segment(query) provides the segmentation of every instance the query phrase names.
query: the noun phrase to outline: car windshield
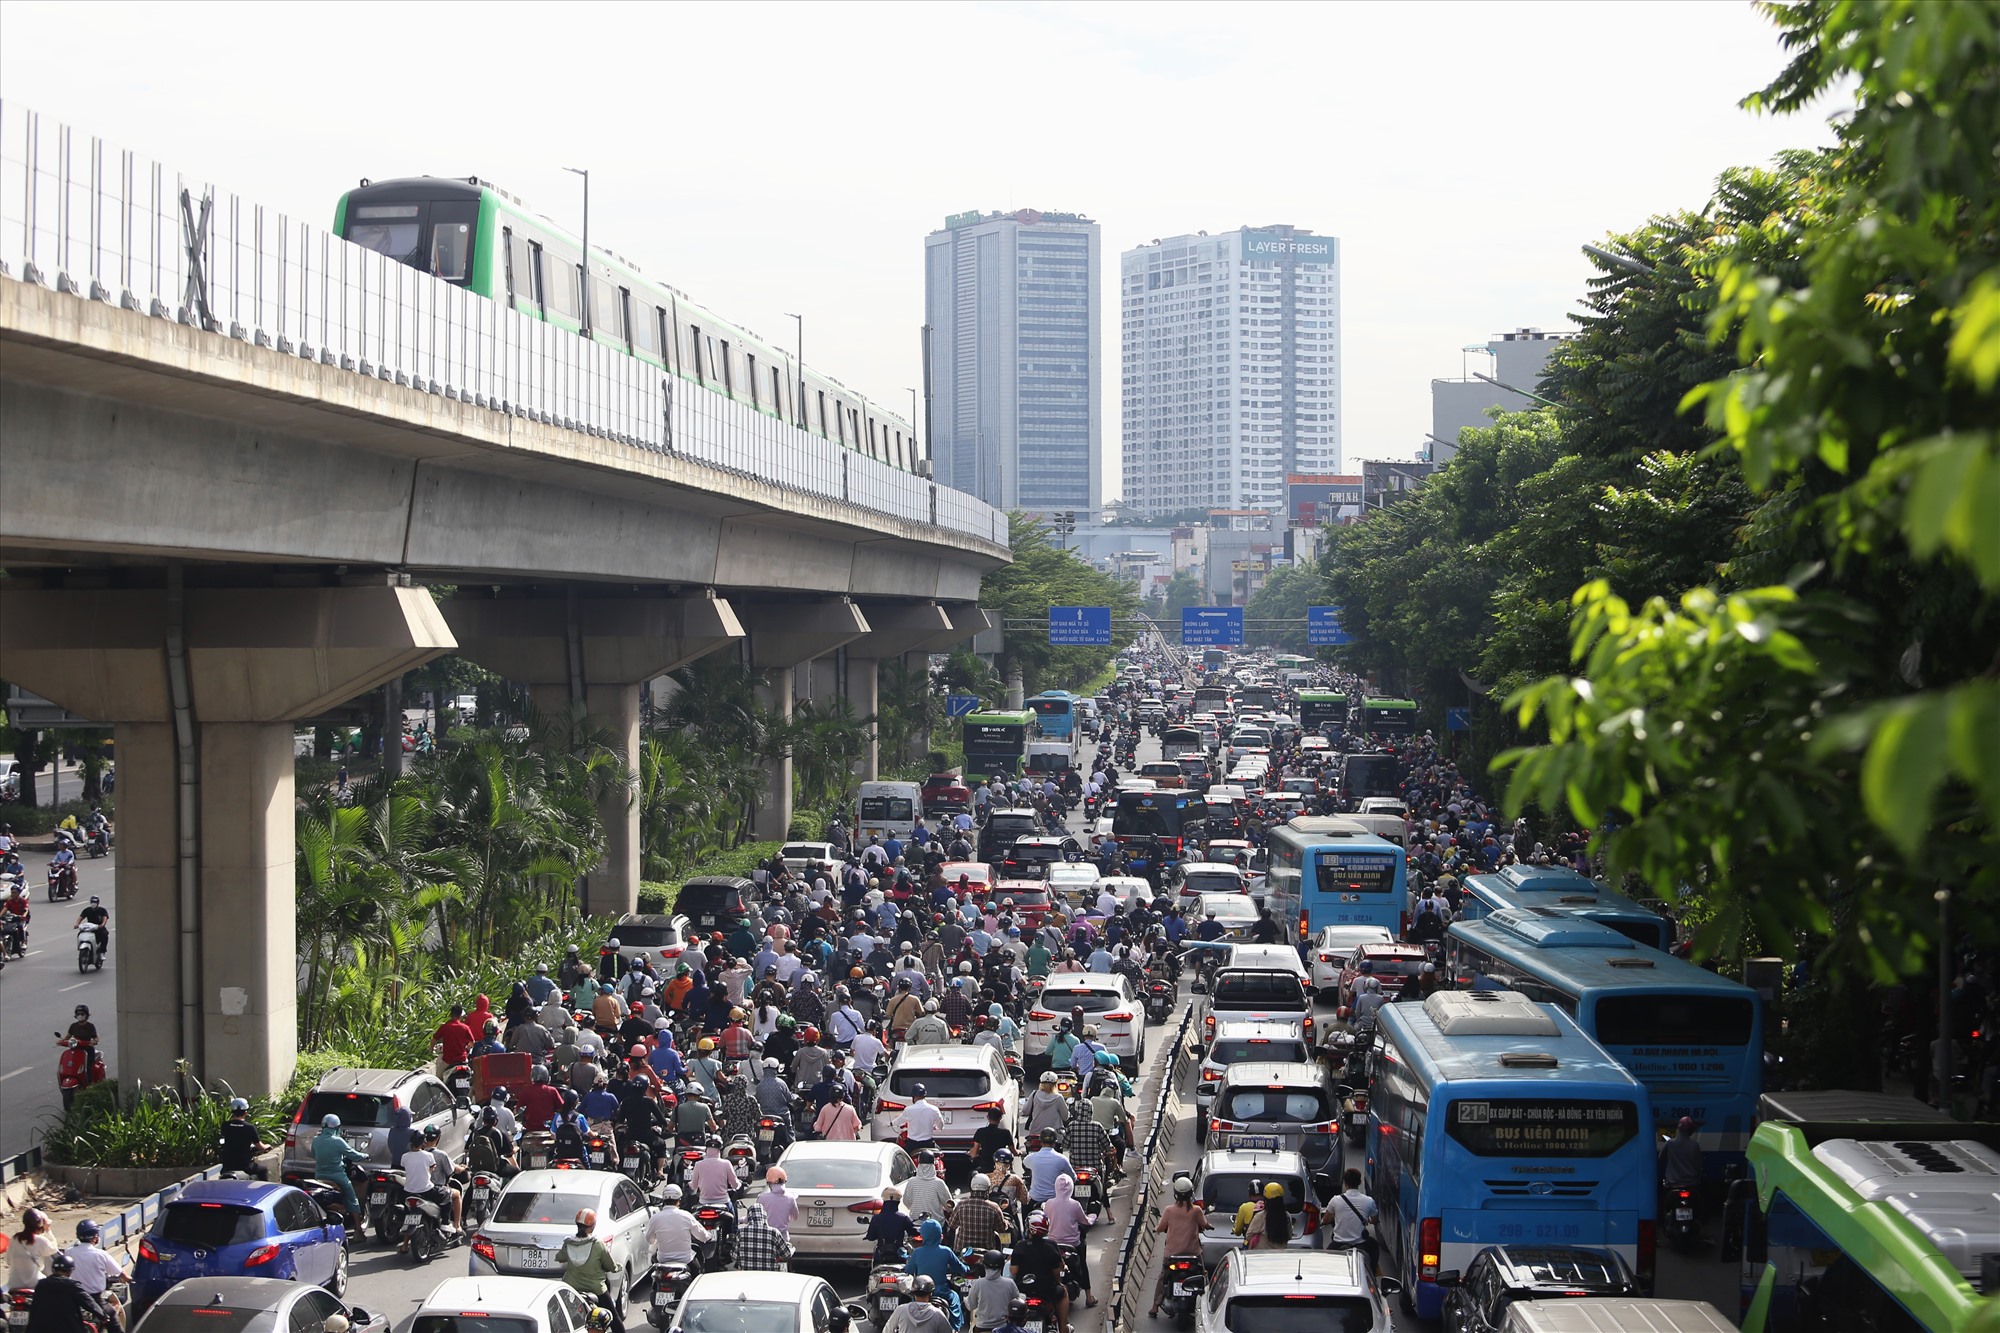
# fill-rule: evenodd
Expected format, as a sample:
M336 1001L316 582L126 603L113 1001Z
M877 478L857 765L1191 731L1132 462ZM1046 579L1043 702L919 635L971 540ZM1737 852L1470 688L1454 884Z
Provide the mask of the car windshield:
M615 928L621 946L652 948L677 945L681 943L677 933L671 926L624 923Z
M1037 824L1034 818L1030 816L996 814L990 817L985 830L994 837L1016 837L1037 832Z
M494 1221L502 1223L556 1224L566 1227L574 1226L577 1212L587 1208L597 1208L601 1201L593 1195L522 1189L505 1191L494 1212Z
M1066 1014L1072 1009L1081 1008L1086 1014L1108 1012L1125 1002L1112 992L1092 990L1057 991L1045 989L1042 994L1040 1002L1044 1009Z
M258 1329L276 1329L276 1320L273 1311L262 1309L245 1309L213 1305L190 1306L155 1304L145 1317L145 1328L160 1333L251 1333Z
M1209 1062L1225 1066L1242 1061L1255 1060L1276 1063L1305 1063L1310 1057L1303 1042L1293 1039L1235 1038L1231 1039L1219 1039L1210 1046Z
M1208 1175L1203 1182L1201 1194L1206 1209L1211 1212L1226 1210L1233 1213L1244 1202L1262 1198L1263 1186L1274 1179L1285 1187L1288 1212L1303 1208L1305 1196L1303 1179L1292 1176L1273 1176L1258 1174L1238 1174L1234 1172Z
M1217 1114L1227 1120L1242 1123L1315 1123L1332 1118L1325 1096L1316 1088L1291 1086L1279 1088L1241 1087L1229 1091L1225 1099L1226 1105L1218 1107Z
M537 1333L536 1320L529 1318L497 1317L482 1312L475 1314L420 1314L412 1323L408 1333Z
M214 1202L183 1201L165 1207L150 1233L150 1238L198 1248L213 1249L256 1241L268 1234L265 1215L257 1208Z
M958 1099L976 1097L984 1094L992 1087L987 1073L977 1069L949 1068L899 1068L890 1075L890 1091L900 1096L914 1097L917 1085L923 1085L928 1097L935 1099Z
M873 1159L861 1159L788 1155L783 1162L792 1190L873 1190L882 1182L882 1167Z
M1304 986L1294 974L1274 972L1223 973L1215 982L1211 999L1214 1008L1255 1007L1305 1008Z
M308 1095L299 1117L298 1124L317 1126L328 1113L338 1116L343 1128L389 1127L392 1101L388 1097L362 1093L345 1093L317 1090Z
M1230 1301L1224 1323L1230 1333L1366 1333L1376 1327L1374 1312L1367 1300L1361 1296L1286 1294L1265 1296L1243 1296Z
M1050 861L1062 859L1064 853L1061 844L1020 841L1010 849L1009 858L1019 862L1036 861Z
M784 1333L798 1325L798 1306L788 1302L729 1300L704 1300L687 1303L682 1314L681 1327L687 1333Z

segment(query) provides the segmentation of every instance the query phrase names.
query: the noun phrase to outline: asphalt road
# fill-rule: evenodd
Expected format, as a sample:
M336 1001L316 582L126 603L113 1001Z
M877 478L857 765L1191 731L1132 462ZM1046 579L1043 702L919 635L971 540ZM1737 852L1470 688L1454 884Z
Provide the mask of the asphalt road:
M0 978L0 1157L9 1157L33 1146L37 1130L61 1108L56 1068L60 1052L53 1037L69 1027L76 1004L88 1004L97 1023L109 1074L118 1075L115 993L119 934L128 925L118 918L115 887L116 847L103 859L78 859L79 896L73 901L51 904L46 899L47 852L28 853L23 858L33 905L26 958L10 960ZM79 975L75 959L73 926L79 908L92 894L100 896L113 913L112 950L102 971Z

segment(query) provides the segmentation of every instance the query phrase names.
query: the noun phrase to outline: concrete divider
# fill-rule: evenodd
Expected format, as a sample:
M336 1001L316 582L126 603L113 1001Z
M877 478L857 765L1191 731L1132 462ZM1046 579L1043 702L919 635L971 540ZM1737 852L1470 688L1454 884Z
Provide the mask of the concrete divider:
M1150 1217L1153 1200L1165 1192L1170 1178L1170 1160L1182 1102L1182 1085L1191 1062L1188 1040L1193 1011L1190 1005L1172 1034L1172 1038L1156 1058L1161 1067L1150 1112L1144 1116L1140 1155L1145 1164L1128 1205L1128 1223L1114 1260L1106 1325L1107 1333L1131 1326L1149 1305L1151 1286L1149 1282L1157 1256L1157 1236Z

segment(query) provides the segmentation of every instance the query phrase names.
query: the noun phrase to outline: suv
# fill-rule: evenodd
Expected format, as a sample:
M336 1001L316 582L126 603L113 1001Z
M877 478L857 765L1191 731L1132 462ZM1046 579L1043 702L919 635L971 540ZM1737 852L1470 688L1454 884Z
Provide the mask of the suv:
M291 1184L316 1174L310 1144L326 1114L336 1114L341 1120L342 1134L355 1149L364 1153L370 1166L392 1167L387 1148L392 1109L399 1104L411 1109L413 1136L434 1125L440 1132L440 1148L455 1161L463 1156L469 1118L454 1114L454 1100L446 1085L426 1069L404 1070L337 1067L324 1074L302 1102L292 1125L286 1130L281 1171L283 1179Z
M1297 1251L1321 1249L1319 1208L1310 1176L1300 1155L1292 1152L1210 1150L1203 1153L1193 1175L1197 1198L1206 1216L1201 1248L1203 1268L1212 1269L1244 1244L1244 1238L1235 1232L1236 1214L1243 1203L1261 1199L1263 1186L1275 1182L1285 1187L1287 1208L1292 1215L1292 1238L1287 1245L1287 1260L1295 1260Z
M692 879L684 884L675 902L675 913L687 918L693 929L704 931L731 931L749 919L749 903L754 899L755 887L751 880L735 876L705 876Z
M936 1135L936 1145L943 1153L970 1153L975 1131L986 1126L988 1109L1001 1109L1003 1125L1011 1127L1016 1119L1018 1088L997 1050L985 1045L906 1045L897 1055L881 1085L873 1119L873 1136L877 1142L891 1142L898 1136L894 1121L913 1102L916 1087L923 1086L927 1100L943 1112L943 1123Z
M1005 878L1042 880L1051 864L1078 861L1082 856L1082 847L1072 836L1039 834L1017 837L1007 851L998 866L998 873Z
M1300 1253L1272 1250L1236 1251L1212 1275L1197 1307L1198 1333L1223 1333L1253 1327L1268 1327L1275 1333L1307 1328L1339 1333L1390 1333L1393 1325L1386 1298L1401 1293L1401 1284L1391 1277L1372 1278L1359 1252Z
M1044 833L1039 814L1035 810L1026 808L1006 808L992 811L980 828L977 843L977 859L991 863L998 861L1001 855L1017 838Z
M1358 994L1357 983L1362 974L1361 964L1367 961L1372 975L1379 981L1382 993L1388 1000L1395 1000L1406 984L1419 975L1422 966L1429 959L1423 946L1399 942L1363 944L1356 948L1343 967L1338 984L1338 1003L1344 1006L1353 1006Z
M1214 1102L1207 1140L1224 1149L1299 1152L1310 1172L1324 1172L1338 1165L1340 1103L1320 1063L1279 1063L1248 1061L1231 1064L1224 1072Z
M1497 1246L1480 1251L1463 1272L1445 1272L1436 1279L1447 1291L1442 1310L1442 1333L1499 1333L1509 1307L1519 1302L1584 1297L1636 1296L1642 1294L1636 1275L1617 1252L1585 1248L1534 1246Z
M1312 1002L1307 981L1300 971L1280 971L1257 968L1236 969L1225 965L1216 972L1202 1001L1203 1019L1196 1033L1197 1044L1205 1050L1213 1040L1219 1022L1233 1019L1285 1023L1295 1026L1310 1043L1313 1036Z
M619 955L631 962L643 956L649 959L655 970L664 975L671 972L672 964L678 961L688 942L689 924L686 917L654 914L627 913L620 917L611 935L619 941Z
M1197 1142L1205 1142L1209 1119L1226 1070L1233 1064L1249 1061L1289 1064L1309 1061L1313 1058L1310 1048L1293 1025L1228 1021L1220 1024L1216 1035L1198 1069L1195 1093Z

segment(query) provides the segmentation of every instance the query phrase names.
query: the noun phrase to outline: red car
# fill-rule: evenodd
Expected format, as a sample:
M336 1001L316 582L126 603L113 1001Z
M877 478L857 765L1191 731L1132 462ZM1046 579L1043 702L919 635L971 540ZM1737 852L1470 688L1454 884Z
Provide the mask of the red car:
M1362 974L1357 965L1366 959L1371 965L1371 974L1377 978L1385 997L1393 999L1407 983L1415 978L1428 957L1422 946L1402 943L1366 944L1359 947L1342 971L1339 983L1339 1005L1352 1006L1356 996L1355 983Z
M1024 929L1035 929L1045 923L1051 907L1051 899L1046 885L1036 881L1009 880L1003 878L994 884L986 897L997 909L1008 899L1012 900L1013 908Z
M958 773L933 773L924 782L920 791L920 802L924 814L933 814L943 811L957 812L962 811L971 812L972 796L970 789Z

